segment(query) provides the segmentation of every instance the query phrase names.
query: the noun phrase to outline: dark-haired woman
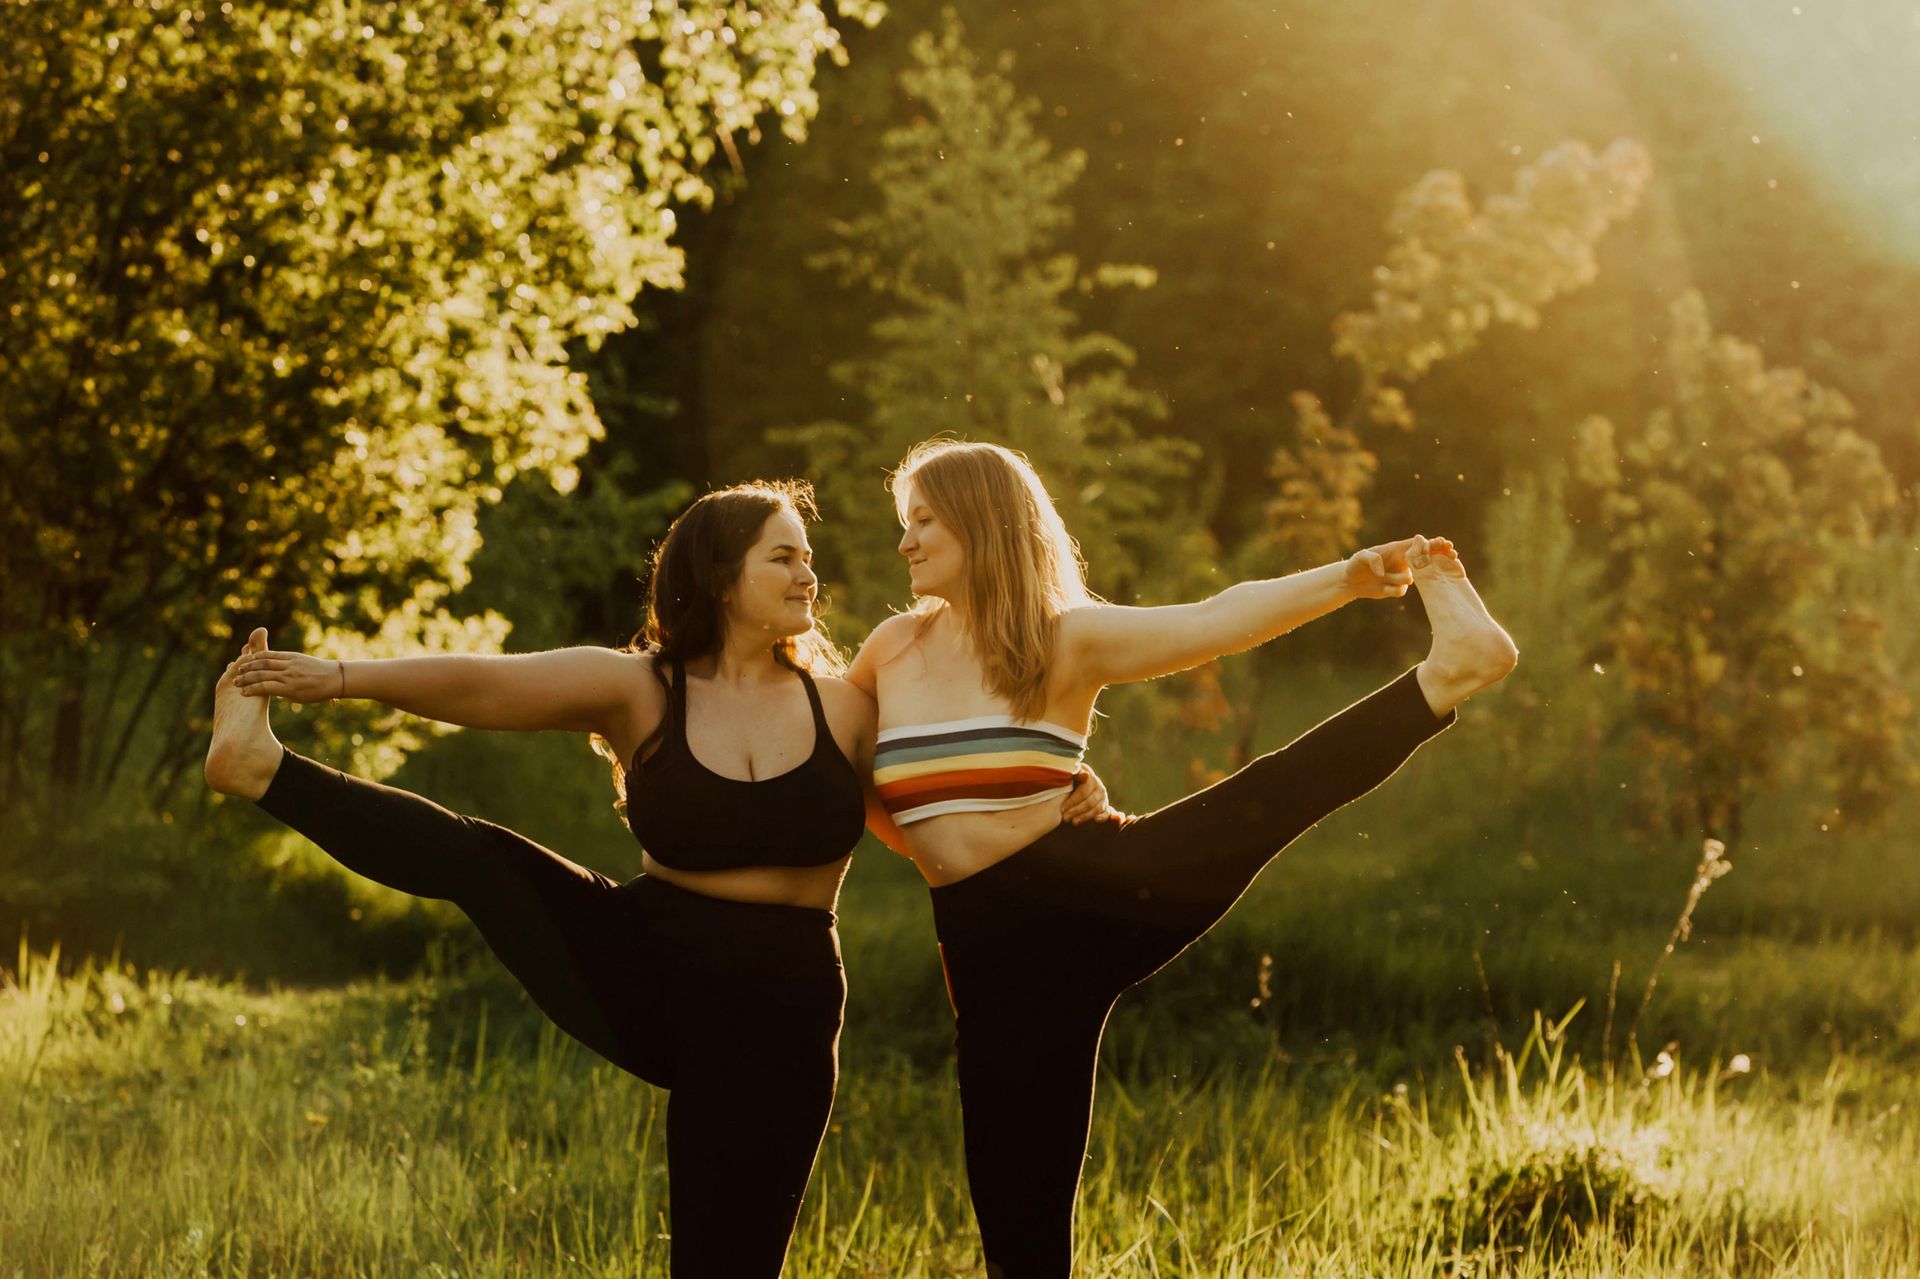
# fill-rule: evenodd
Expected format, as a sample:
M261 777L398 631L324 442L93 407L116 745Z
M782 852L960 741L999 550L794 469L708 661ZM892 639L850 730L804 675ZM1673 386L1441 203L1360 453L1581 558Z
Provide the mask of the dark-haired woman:
M1097 1055L1105 1020L1117 998L1205 934L1280 850L1325 816L1380 784L1453 719L1455 705L1507 675L1517 658L1512 641L1488 614L1445 539L1407 538L1292 576L1238 584L1203 602L1163 608L1115 608L1087 592L1077 548L1027 459L997 445L940 441L916 448L892 478L917 611L888 620L869 637L848 677L878 697L877 790L928 883L955 1015L967 1166L989 1274L996 1279L1065 1279L1071 1267L1073 1210L1088 1137ZM1265 642L1356 599L1398 597L1417 587L1433 626L1433 648L1420 666L1228 779L1144 817L1067 828L1046 803L1078 764L1097 697L1106 685L1154 678Z
M833 1100L844 988L833 909L851 851L865 825L875 719L871 699L839 678L840 662L812 616L816 589L805 525L812 499L800 484L755 484L707 494L676 521L654 555L644 649L579 648L515 656L444 656L344 662L270 650L260 629L218 683L206 778L215 791L249 798L355 871L403 892L455 902L545 1013L566 1032L631 1074L671 1090L667 1124L673 1275L748 1279L779 1274ZM644 874L622 885L499 826L453 813L419 796L348 776L282 749L267 724L269 696L302 703L354 696L469 728L590 732L613 756L630 826L645 846ZM1087 786L1074 811L1104 808L1104 793Z

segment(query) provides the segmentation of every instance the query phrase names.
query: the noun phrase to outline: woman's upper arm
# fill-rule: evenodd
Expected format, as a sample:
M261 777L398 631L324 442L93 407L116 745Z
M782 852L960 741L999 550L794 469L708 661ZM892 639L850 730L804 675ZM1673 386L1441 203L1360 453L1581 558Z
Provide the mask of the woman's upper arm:
M486 695L495 702L500 718L513 726L594 732L613 741L649 727L661 714L662 693L649 668L650 655L599 647L577 647L529 654L511 655L500 660L495 677L487 681Z
M816 681L822 695L823 709L837 744L865 784L871 776L877 731L877 706L872 697L849 679L824 677Z
M1062 615L1059 634L1060 671L1054 685L1097 687L1154 678L1196 666L1235 649L1231 637L1220 633L1211 600L1195 603L1155 607L1135 607L1101 604L1074 608Z
M905 856L912 855L904 837L879 798L873 783L872 773L877 737L877 704L857 685L846 679L820 679L819 684L829 722L862 783L868 827L890 850ZM849 737L854 744L851 750L845 749ZM848 736L842 735L843 726Z

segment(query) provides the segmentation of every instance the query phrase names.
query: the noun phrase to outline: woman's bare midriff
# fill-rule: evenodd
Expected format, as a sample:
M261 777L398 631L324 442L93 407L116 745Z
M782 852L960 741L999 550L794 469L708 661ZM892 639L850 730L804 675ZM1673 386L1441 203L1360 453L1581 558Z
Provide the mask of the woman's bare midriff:
M643 856L644 873L681 888L710 897L747 903L788 905L833 910L841 883L850 862L850 856L822 867L747 867L729 870L689 872L666 867L647 854Z
M929 818L902 828L914 862L929 884L937 887L958 882L992 866L1049 833L1061 823L1059 799L1051 799L1016 809L979 813L953 813Z

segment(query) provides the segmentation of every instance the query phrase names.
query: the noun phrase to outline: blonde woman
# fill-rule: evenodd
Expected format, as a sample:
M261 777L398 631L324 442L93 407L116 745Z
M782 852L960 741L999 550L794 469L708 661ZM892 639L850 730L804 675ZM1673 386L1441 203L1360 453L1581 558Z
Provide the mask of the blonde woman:
M1378 785L1454 718L1454 707L1512 670L1517 650L1485 609L1448 541L1416 537L1360 551L1345 561L1271 580L1242 582L1201 603L1155 608L1112 607L1087 592L1077 551L1036 474L1022 456L997 446L946 441L917 447L892 481L916 608L879 626L860 651L847 678L877 698L876 789L928 884L954 1011L968 1172L990 1277L1052 1279L1070 1273L1073 1208L1086 1147L1099 1039L1113 1001L1207 932L1281 848L1325 816ZM1146 816L1075 827L1061 824L1056 805L1082 755L1095 702L1104 686L1166 675L1268 641L1356 599L1399 597L1417 587L1434 628L1430 656L1400 678L1219 784Z

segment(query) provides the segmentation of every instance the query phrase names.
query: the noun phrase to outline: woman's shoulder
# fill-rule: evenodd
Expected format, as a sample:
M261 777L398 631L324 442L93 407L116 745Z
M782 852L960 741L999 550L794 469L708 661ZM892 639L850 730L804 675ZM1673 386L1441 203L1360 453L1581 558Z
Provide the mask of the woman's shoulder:
M643 686L658 691L661 687L661 676L670 674L670 665L660 659L656 650L650 647L628 646L613 651L625 662L632 673L644 677Z
M920 637L930 622L931 616L927 611L916 610L891 615L875 627L861 646L862 655L871 653L873 660L886 661L896 656Z
M870 694L875 690L879 671L908 651L923 637L932 618L928 612L916 610L891 616L876 626L859 648L847 673L853 683Z
M843 719L852 724L870 721L875 715L875 701L865 690L842 676L817 675L812 678L819 692L823 712L836 724Z
M1092 637L1100 633L1116 613L1116 607L1103 601L1091 601L1066 607L1056 617L1056 658L1071 656Z
M660 660L655 649L629 646L611 651L620 662L624 675L620 682L626 690L635 725L643 735L651 731L665 712L667 692L660 676L669 674L669 665Z

